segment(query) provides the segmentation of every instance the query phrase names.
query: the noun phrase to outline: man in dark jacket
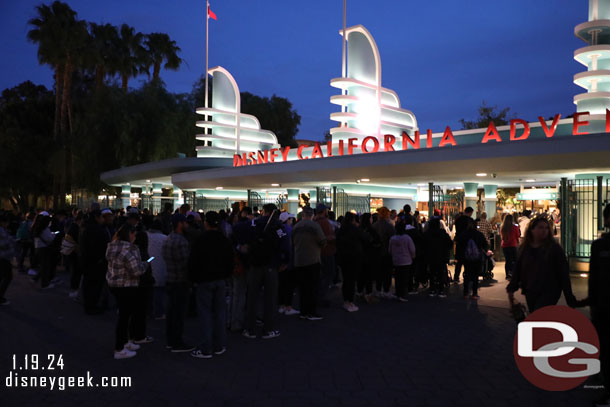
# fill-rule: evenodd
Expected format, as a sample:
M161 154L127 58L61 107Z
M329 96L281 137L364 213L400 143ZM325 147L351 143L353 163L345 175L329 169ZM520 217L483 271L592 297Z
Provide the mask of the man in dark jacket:
M456 251L455 256L456 260L454 276L454 282L459 284L459 279L461 271L463 264L463 259L460 257L464 250L464 247L461 246L461 239L458 237L467 230L468 225L472 219L472 214L474 213L474 209L471 207L467 207L464 211L455 221L456 235L455 234Z
M472 294L471 299L475 300L479 300L478 291L478 287L479 271L481 270L483 257L486 254L489 247L484 235L476 229L476 223L473 218L467 217L467 223L466 230L461 233L456 239L456 257L462 260L465 268L464 277L464 297L468 299L469 289L469 283L472 283Z
M103 225L103 218L100 210L95 210L90 213L80 237L80 250L83 275L83 300L85 313L90 314L98 314L104 311L99 305L100 298L104 286L107 269L106 254L106 248L111 239Z
M226 303L225 299L226 293L226 280L231 277L233 269L233 248L231 242L219 231L220 215L211 211L205 214L205 232L193 242L189 264L190 279L197 287L197 302L199 309L199 313L203 326L204 337L199 347L190 353L192 357L207 359L212 357L212 353L219 355L226 351Z
M449 260L449 254L452 244L451 238L441 226L439 217L432 217L428 223L428 229L424 232L423 236L425 252L425 262L429 268L430 272L430 284L431 292L437 293L439 297L446 298L447 272L447 264Z

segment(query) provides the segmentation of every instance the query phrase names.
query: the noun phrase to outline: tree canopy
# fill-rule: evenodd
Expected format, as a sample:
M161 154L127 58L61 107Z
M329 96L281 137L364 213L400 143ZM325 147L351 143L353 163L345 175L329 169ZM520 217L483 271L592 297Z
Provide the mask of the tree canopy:
M488 106L484 100L478 110L479 116L475 120L469 121L471 120L460 119L460 123L462 124L462 129L468 129L487 128L492 121L496 126L507 125L510 119L508 116L510 108L506 108L500 109L496 106Z

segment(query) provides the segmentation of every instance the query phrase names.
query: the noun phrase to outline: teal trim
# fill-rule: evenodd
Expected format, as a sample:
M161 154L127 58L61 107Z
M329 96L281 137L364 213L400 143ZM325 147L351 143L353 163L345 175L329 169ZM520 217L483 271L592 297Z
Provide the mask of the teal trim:
M417 188L409 188L395 187L371 185L368 183L362 183L360 184L334 184L332 185L343 189L345 193L358 194L365 195L370 194L373 196L380 194L406 198L416 198L417 194Z
M530 191L523 193L517 193L517 199L521 201L542 200L558 200L558 193L554 192L545 192L542 190L538 191Z
M468 198L476 198L477 196L478 183L470 182L464 182L464 189L465 197Z
M496 199L497 191L497 185L485 185L483 186L485 195L485 199Z

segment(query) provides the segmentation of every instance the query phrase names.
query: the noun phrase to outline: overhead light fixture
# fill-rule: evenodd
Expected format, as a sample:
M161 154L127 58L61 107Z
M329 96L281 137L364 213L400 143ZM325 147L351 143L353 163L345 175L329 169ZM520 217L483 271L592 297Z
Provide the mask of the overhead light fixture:
M586 273L582 273L581 272L580 277L584 278L588 278L588 274Z
M525 182L531 183L537 181L534 179L526 179Z
M460 190L464 188L462 187L458 187L460 186L454 188L457 190Z
M279 187L282 185L278 183L274 183L270 185L273 187Z
M367 178L363 178L359 181L365 182L369 182L371 180Z
M219 186L214 189L218 190L223 190L223 187Z
M477 173L476 176L479 177L486 177L487 175L487 173Z
M427 186L427 184L422 183L420 183L418 184L416 185L422 187L424 186Z
M355 183L359 183L362 181L359 179L355 181L357 182Z
M145 181L148 183L150 183L152 181L148 179L148 180Z

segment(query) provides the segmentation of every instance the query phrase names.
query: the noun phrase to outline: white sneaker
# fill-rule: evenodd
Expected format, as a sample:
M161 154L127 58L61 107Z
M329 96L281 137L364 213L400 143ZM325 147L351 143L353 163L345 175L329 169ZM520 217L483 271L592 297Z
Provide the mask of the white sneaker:
M130 351L135 351L139 349L140 349L140 345L136 344L131 341L129 341L124 347L124 349L126 349Z
M74 290L76 291L71 291L68 296L73 299L77 297L78 295L78 290Z
M408 302L407 298L402 297L398 297L398 301L403 302Z
M131 358L137 355L135 351L127 350L129 349L125 348L119 352L115 351L114 354L114 359L124 359Z
M33 269L29 269L27 273L29 277L30 276L37 276L38 274L38 272L37 271Z
M51 289L55 287L56 286L52 283L51 283L45 287L42 287L39 289L44 290Z
M351 308L350 312L354 312L359 311L359 307L357 306L353 303L351 303Z
M286 307L282 305L283 306L280 306L278 311L280 314L284 314L286 311Z
M284 315L289 316L293 315L297 315L300 314L300 311L296 309L292 308L286 308L285 312L284 310Z
M410 295L417 295L418 293L418 291L411 291L407 294Z

